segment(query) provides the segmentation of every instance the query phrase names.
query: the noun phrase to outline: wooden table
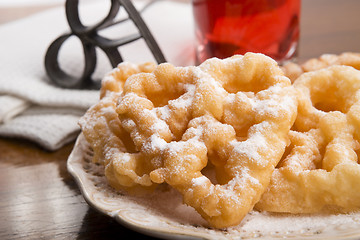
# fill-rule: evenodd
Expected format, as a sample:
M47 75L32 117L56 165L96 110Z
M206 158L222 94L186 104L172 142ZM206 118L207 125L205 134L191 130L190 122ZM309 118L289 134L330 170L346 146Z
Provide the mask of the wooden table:
M15 139L0 138L0 239L152 239L122 227L112 219L97 212L89 207L84 200L74 181L67 171L66 166L66 160L72 149L73 143L66 146L55 152L48 152L29 142ZM340 53L346 51L353 51L360 52L360 0L303 0L301 24L301 36L299 54L300 61L326 53ZM0 24L28 14L20 8L0 9ZM29 9L30 13L35 9ZM36 8L40 10L44 8Z

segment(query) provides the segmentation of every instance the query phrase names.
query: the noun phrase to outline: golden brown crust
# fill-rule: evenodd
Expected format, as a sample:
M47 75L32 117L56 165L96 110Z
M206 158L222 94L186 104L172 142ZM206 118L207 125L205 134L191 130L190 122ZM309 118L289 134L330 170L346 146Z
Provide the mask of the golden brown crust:
M241 220L259 199L269 182L272 171L279 161L287 143L287 134L295 118L297 103L289 79L285 77L275 61L260 54L249 53L244 56L237 56L224 60L213 59L205 62L199 67L175 67L169 64L139 66L128 64L122 64L105 78L102 85L100 102L89 110L80 122L84 135L94 150L94 161L104 164L106 176L113 187L129 190L153 188L158 183L166 182L183 194L185 202L196 209L212 226L220 228L238 224ZM200 171L207 166L209 160L217 169L219 184L214 184Z
M295 122L294 129L290 134L291 144L285 156L274 173L269 187L256 207L261 210L277 212L304 213L316 212L326 209L344 212L360 209L360 186L356 183L360 181L360 167L358 163L360 110L360 71L348 66L331 66L331 67L303 74L295 81L294 86L298 91L299 101L298 116Z
M198 67L176 67L170 64L148 64L138 65L123 63L103 79L101 91L101 100L87 112L80 122L84 135L94 150L94 161L104 165L106 176L112 187L134 193L144 193L152 190L159 184L165 183L176 189L182 194L185 203L195 208L212 227L223 228L239 224L243 217L256 205L256 209L276 212L307 213L330 209L334 211L348 211L360 209L360 186L360 167L358 162L360 131L360 74L360 54L346 53L339 55L324 55L317 59L310 60L302 65L292 64L284 66L282 71L272 59L260 54L249 53L243 56L238 55L222 60L214 58L206 61ZM207 166L211 166L217 178L208 177L204 170ZM293 85L284 74L296 80Z
M338 55L332 54L325 54L319 57L320 58L315 58L311 59L300 65L291 62L282 67L283 70L286 76L288 76L293 83L302 73L318 70L331 66L336 65L342 65L354 67L356 69L360 70L360 53L346 52Z

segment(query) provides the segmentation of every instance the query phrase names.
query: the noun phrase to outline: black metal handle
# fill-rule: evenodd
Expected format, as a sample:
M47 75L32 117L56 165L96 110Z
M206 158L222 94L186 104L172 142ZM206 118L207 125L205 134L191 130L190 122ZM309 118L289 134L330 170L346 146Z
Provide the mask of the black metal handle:
M99 82L94 81L91 77L95 70L96 64L96 47L100 48L108 57L112 67L116 67L123 59L119 51L118 47L130 43L143 37L158 64L166 61L162 52L144 21L130 0L111 0L111 6L109 12L105 18L98 23L92 26L86 26L82 24L79 15L79 0L67 0L65 5L67 20L71 31L59 37L52 42L47 51L45 57L45 68L48 75L52 81L60 87L69 88L99 88ZM63 43L71 36L75 36L80 39L83 48L85 64L81 77L75 77L68 74L61 69L58 60L59 51ZM99 31L115 24L119 24L124 21L116 22L114 20L121 7L127 12L130 19L138 29L139 33L129 35L118 39L112 40L104 37L98 34Z

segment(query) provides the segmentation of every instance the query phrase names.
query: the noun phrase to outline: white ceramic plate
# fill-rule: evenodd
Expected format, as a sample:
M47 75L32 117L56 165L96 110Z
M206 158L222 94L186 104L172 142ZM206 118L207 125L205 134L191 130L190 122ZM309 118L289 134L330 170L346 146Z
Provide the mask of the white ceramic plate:
M298 239L360 239L360 213L341 215L326 215L322 214L312 215L293 215L252 212L245 218L239 226L223 230L216 230L207 227L205 222L193 209L182 204L180 195L173 190L165 188L145 197L136 197L117 192L109 187L103 174L103 167L90 162L92 152L81 133L67 162L68 170L76 180L83 195L88 204L101 212L114 218L121 224L131 229L147 235L168 239L265 239L281 239L285 238Z

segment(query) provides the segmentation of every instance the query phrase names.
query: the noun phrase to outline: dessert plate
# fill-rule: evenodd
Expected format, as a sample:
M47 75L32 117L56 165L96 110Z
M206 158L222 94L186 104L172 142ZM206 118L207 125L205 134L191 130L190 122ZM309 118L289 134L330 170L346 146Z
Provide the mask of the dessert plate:
M90 206L115 219L121 224L133 230L150 236L167 239L281 239L285 238L298 239L360 239L360 213L344 214L335 215L331 214L322 214L300 215L280 214L262 213L255 211L250 212L240 225L222 230L213 229L207 226L206 222L192 208L182 204L182 199L180 194L164 185L159 187L154 193L144 196L130 196L124 193L112 189L107 183L102 166L91 162L92 152L83 135L80 133L72 152L68 158L67 165L68 170L75 179L85 199Z

